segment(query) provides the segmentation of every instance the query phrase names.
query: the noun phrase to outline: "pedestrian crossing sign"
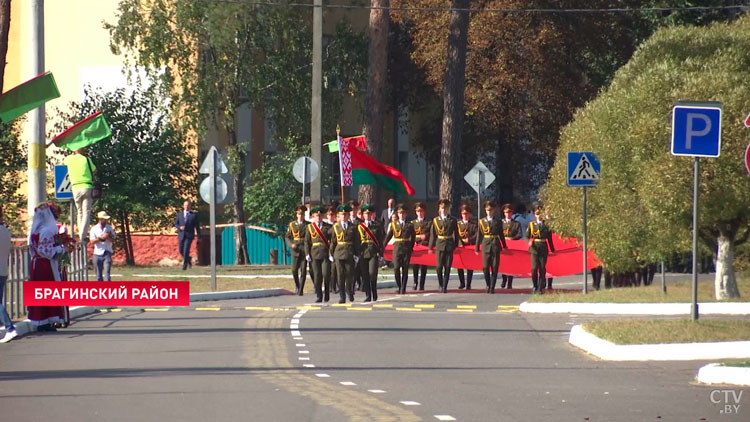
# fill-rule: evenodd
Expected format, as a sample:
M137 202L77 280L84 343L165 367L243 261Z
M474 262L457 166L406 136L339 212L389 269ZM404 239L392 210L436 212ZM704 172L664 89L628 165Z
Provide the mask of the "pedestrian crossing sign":
M596 155L592 152L568 152L567 159L567 166L568 172L567 185L575 187L578 186L596 186L599 182L601 171L601 165Z
M72 188L69 177L68 169L66 165L55 165L55 198L59 200L62 199L72 199L73 197Z

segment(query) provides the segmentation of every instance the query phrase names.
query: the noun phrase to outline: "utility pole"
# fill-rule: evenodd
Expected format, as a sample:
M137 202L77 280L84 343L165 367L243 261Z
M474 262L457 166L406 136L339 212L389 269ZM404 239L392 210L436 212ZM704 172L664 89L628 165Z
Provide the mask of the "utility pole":
M321 131L322 123L321 97L322 91L322 42L323 0L314 0L313 17L312 81L311 124L311 155L314 161L323 165L322 156L322 135ZM322 177L319 177L311 182L310 191L310 199L312 203L322 203L321 183Z
M45 106L43 105L28 113L29 140L28 145L28 194L27 209L29 216L33 215L34 210L37 205L46 201L46 165L45 160L46 154L45 135ZM44 0L29 0L30 9L30 48L31 52L29 64L29 79L45 72L44 55Z

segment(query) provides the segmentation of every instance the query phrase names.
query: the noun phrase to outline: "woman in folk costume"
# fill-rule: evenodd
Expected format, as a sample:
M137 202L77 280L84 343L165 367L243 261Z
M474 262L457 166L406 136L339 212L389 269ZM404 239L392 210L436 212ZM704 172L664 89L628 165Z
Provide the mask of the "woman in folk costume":
M29 281L62 281L59 259L65 252L65 248L58 243L58 228L56 219L60 209L52 204L42 204L35 209L32 226L29 236L29 253L31 257L31 269ZM64 306L29 306L28 311L28 319L36 326L38 331L56 331L54 324L62 324L64 320Z

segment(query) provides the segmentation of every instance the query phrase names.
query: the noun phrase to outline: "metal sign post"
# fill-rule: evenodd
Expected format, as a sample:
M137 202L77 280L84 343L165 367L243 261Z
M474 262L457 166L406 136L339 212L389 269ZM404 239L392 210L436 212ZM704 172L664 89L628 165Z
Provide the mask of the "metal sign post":
M582 215L583 253L583 286L582 290L583 294L588 294L587 277L588 272L587 265L587 186L596 186L599 181L601 172L601 165L596 155L592 152L568 152L567 157L567 166L568 172L567 185L572 187L579 186L583 187Z
M697 241L699 216L699 157L719 157L720 153L722 107L721 102L678 102L673 106L671 152L674 156L694 156L693 228L692 244L693 251L691 320L696 321L699 317L699 309L697 301L698 257Z
M587 281L587 220L587 188L585 185L583 188L583 294L588 294Z
M221 178L217 178L217 172L224 174L228 173L228 169L220 156L216 147L212 146L199 169L199 173L204 174L208 174L208 178L201 184L203 186L205 182L208 182L208 195L204 195L204 192L200 192L202 197L209 204L210 216L210 251L211 273L211 291L217 291L216 270L216 205L217 201L224 201L226 194L226 185ZM221 192L217 192L217 179L223 184ZM244 227L239 228L244 230Z
M495 179L495 175L479 160L474 167L464 176L464 180L477 192L478 205L477 210L477 214L481 219L481 197L482 191L491 185Z
M319 170L319 167L316 161L309 157L303 156L296 160L292 168L293 175L298 182L302 183L302 193L301 204L305 205L305 188L307 183L311 183L317 179Z

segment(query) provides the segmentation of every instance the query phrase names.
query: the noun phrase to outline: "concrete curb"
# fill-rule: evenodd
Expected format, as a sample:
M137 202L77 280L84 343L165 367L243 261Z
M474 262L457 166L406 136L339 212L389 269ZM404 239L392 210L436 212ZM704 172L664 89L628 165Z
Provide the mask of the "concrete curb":
M750 368L746 367L738 367L724 366L717 363L714 363L701 367L698 372L696 378L697 381L705 384L730 384L744 386L750 386Z
M564 313L587 314L626 315L689 315L691 304L687 303L562 303L549 303L523 302L518 309L522 312L533 313ZM699 303L699 313L705 315L750 315L750 302L710 302L706 303Z
M598 337L585 331L581 325L574 325L571 330L569 338L569 343L593 355L605 360L618 361L673 361L723 359L750 358L750 341L694 343L646 344L618 345Z

